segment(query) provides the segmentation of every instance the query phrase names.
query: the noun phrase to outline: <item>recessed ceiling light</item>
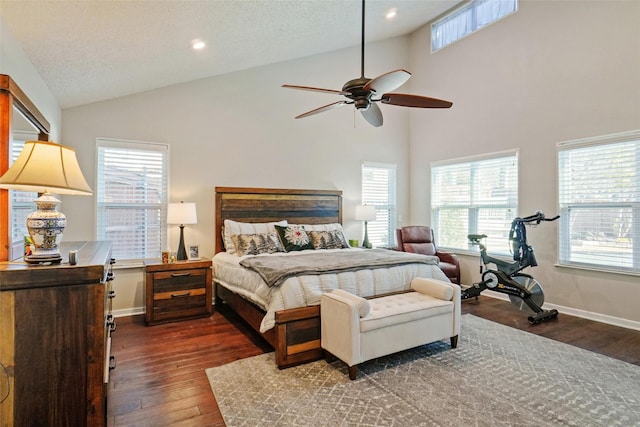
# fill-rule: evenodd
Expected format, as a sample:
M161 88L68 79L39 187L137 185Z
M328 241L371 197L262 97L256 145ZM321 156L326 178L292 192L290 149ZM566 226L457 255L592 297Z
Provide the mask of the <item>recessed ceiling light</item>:
M397 10L396 8L392 8L385 14L386 19L392 19L396 16L397 12Z
M207 46L206 45L204 41L200 40L193 40L192 43L192 48L196 50L200 50Z

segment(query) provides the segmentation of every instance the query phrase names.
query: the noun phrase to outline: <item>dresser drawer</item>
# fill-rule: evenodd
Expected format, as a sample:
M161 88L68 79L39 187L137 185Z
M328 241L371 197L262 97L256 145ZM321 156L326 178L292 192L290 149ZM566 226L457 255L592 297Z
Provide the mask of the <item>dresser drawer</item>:
M195 267L189 263L167 264L150 266L146 267L145 281L146 297L147 304L145 318L148 324L159 323L211 315L211 305L212 293L210 260L202 266L200 261Z

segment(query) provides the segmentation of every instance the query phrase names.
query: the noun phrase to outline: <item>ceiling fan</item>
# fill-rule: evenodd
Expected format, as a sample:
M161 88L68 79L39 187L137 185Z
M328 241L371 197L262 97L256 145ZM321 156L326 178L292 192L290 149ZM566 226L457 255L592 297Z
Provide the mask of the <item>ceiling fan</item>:
M317 114L340 106L353 104L361 113L367 122L376 127L382 126L383 122L382 112L376 103L380 103L407 107L428 108L448 108L452 107L452 102L444 100L417 95L396 93L389 93L404 84L412 75L404 69L395 70L371 79L364 77L365 29L365 0L362 0L362 30L361 53L361 76L344 84L341 90L337 90L286 84L281 87L303 90L336 94L345 96L347 99L331 103L296 116L296 119L302 118Z

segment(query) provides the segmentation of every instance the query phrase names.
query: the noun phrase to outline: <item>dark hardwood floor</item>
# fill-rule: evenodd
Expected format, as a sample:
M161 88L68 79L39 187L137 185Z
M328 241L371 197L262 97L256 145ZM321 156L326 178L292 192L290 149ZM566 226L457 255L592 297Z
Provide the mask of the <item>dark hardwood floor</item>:
M111 374L108 408L108 426L225 426L208 382L204 369L270 351L271 347L248 327L231 311L223 307L208 318L146 327L142 315L117 319L118 328L113 337L113 353L117 358L117 367ZM468 313L619 359L640 366L640 332L560 314L558 319L532 326L527 321L528 312L521 312L508 302L483 296L477 300L463 301L463 313Z

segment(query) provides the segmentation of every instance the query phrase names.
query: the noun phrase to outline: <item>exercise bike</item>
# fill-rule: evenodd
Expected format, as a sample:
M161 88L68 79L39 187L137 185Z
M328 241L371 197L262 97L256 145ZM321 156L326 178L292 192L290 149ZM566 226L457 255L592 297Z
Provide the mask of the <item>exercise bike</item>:
M532 247L527 244L526 226L546 222L554 221L560 217L546 218L542 211L538 211L533 215L522 218L515 218L512 222L509 237L511 243L513 255L513 262L488 255L484 240L487 236L483 234L471 234L467 236L472 245L478 245L480 249L482 281L474 284L462 291L461 298L467 299L479 296L485 289L507 294L512 303L521 310L526 305L535 313L528 317L528 321L534 325L545 320L557 318L559 312L555 309L547 310L542 308L544 301L544 294L543 289L539 282L530 275L520 272L527 267L534 267L538 265ZM494 264L496 269L490 269L488 264Z

